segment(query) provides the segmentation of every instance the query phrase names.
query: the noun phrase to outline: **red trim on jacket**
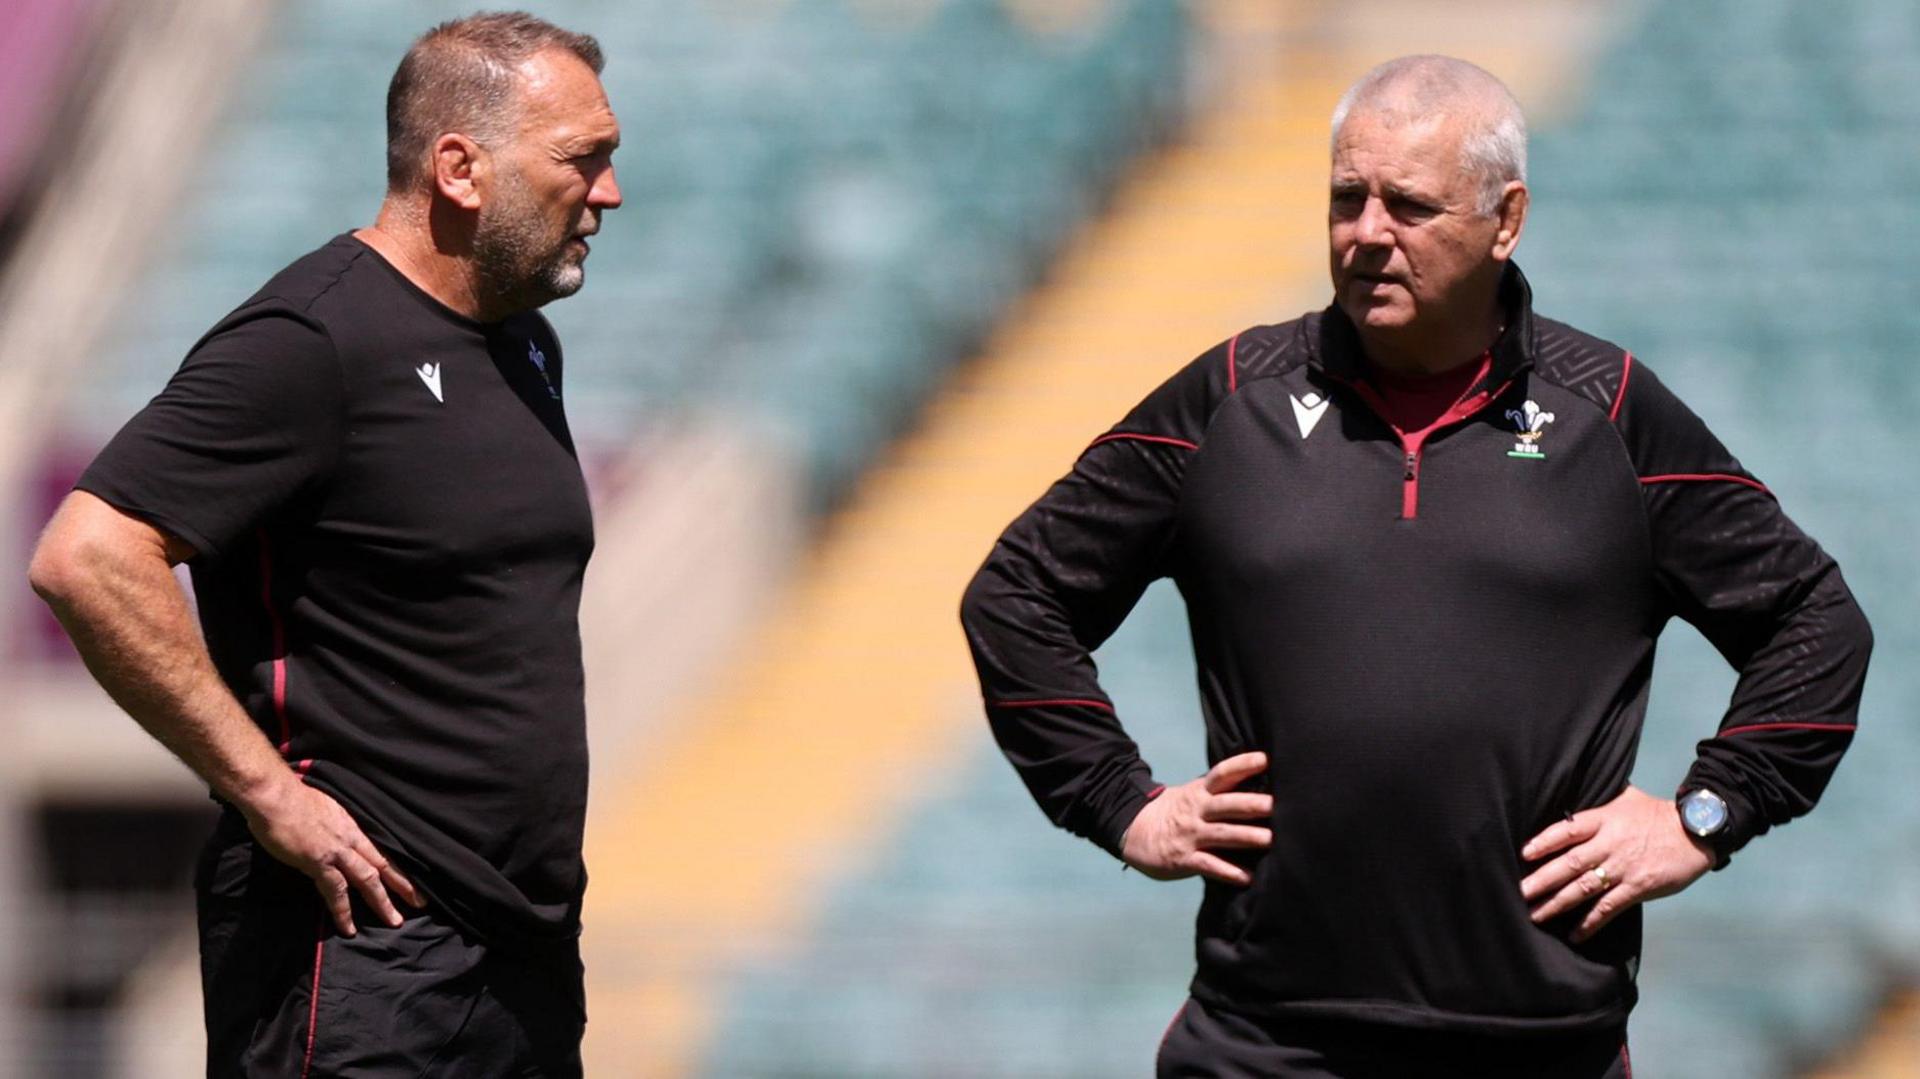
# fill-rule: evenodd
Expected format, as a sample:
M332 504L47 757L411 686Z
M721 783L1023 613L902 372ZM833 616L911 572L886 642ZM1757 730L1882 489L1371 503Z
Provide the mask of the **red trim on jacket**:
M1741 725L1720 731L1716 735L1722 737L1738 733L1768 730L1805 730L1839 732L1852 732L1858 729L1856 724L1833 724L1776 722Z
M1728 482L1746 485L1769 495L1773 494L1765 485L1756 480L1737 475L1716 473L1700 474L1669 474L1641 477L1639 482L1644 485L1668 482Z
M1110 712L1114 711L1112 705L1106 702L1093 699L1058 698L1054 699L991 701L987 702L989 707L1006 708L1017 708L1055 706L1087 706Z
M1631 351L1623 353L1623 362L1620 385L1608 414L1609 422L1616 422L1624 400L1633 359Z
M1119 440L1130 440L1172 445L1190 450L1198 450L1198 444L1187 440L1174 437L1123 432L1116 432L1099 437L1089 444L1089 449L1104 443Z

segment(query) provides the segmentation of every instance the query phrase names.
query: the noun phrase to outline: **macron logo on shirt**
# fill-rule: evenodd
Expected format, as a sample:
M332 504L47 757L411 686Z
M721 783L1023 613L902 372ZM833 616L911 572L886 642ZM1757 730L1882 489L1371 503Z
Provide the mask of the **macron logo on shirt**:
M440 365L424 363L415 369L421 379L433 394L437 401L444 403L440 374Z
M1328 400L1310 392L1303 398L1289 395L1302 440L1306 439L1318 424L1328 405Z

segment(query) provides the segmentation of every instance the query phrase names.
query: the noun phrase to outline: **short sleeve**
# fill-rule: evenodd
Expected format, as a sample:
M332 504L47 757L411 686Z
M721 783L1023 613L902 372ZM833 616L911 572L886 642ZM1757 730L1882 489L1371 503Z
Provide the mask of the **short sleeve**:
M228 318L196 346L163 390L113 437L75 485L189 543L199 555L218 555L236 539L330 474L343 433L344 392L336 353L323 328L294 312L272 309Z

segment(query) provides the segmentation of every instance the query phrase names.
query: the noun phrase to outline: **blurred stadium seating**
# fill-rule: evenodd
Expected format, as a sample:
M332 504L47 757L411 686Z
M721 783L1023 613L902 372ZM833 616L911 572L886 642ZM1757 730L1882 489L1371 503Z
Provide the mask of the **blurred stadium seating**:
M1898 434L1920 393L1910 342L1920 338L1920 11L1908 0L1784 0L1436 5L1388 0L650 0L626 4L555 0L530 6L600 37L625 143L616 161L627 201L596 242L586 290L549 311L568 347L568 398L602 522L587 616L598 801L589 936L599 1074L657 1074L655 1059L711 1076L1141 1075L1189 974L1195 885L1149 883L1047 825L986 739L951 622L962 573L994 530L1114 412L1107 399L1241 327L1324 303L1319 225L1329 96L1372 61L1416 48L1466 52L1561 110L1536 128L1533 217L1521 254L1546 312L1627 344L1679 391L1840 559L1880 633L1862 734L1825 806L1652 912L1634 1046L1642 1075L1799 1076L1855 1039L1890 992L1920 980L1920 736L1901 720L1919 711L1920 582L1909 566L1920 519ZM263 40L244 55L216 135L167 168L186 186L154 239L124 249L129 286L103 288L104 348L76 369L53 435L0 470L50 490L155 389L202 330L290 258L371 217L382 190L382 89L407 35L472 6L447 0L278 0ZM166 927L185 928L183 864L203 801L170 767L30 634L6 670L47 715L0 714L50 750L0 826L0 913L25 903L0 971L30 983L26 1028L0 1026L0 1075L194 1075L190 959L161 947ZM697 737L703 724L749 739L779 724L769 766L826 775L791 745L834 754L886 723L911 732L901 757L929 768L877 783L854 842L800 846L795 871L754 879L785 919L663 928L621 908L637 888L708 870L706 863L636 867L708 809L634 799L685 770L726 775ZM1178 594L1158 585L1098 657L1110 691L1163 778L1202 769L1192 670ZM1722 661L1682 625L1664 648L1637 782L1667 791L1732 687ZM980 475L983 448L960 436L929 457L927 431L985 414L1023 468ZM799 690L772 667L826 644L873 672ZM746 815L760 834L717 845L714 864L795 840L769 806ZM623 1055L654 1023L684 1020L670 1053ZM901 579L879 568L878 547L942 552ZM649 1015L654 972L703 988ZM876 704L839 699L901 686L901 667L933 690ZM17 587L1 615L14 631L46 623ZM981 414L980 398L1013 391L1035 399ZM682 703L697 681L718 685L722 700ZM1177 131L1185 166L1150 152ZM787 603L765 637L744 627Z

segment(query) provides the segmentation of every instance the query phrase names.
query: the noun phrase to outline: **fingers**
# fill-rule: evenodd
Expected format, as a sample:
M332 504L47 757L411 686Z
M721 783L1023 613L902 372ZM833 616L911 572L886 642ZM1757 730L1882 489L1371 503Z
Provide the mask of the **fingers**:
M1573 875L1563 883L1551 889L1547 900L1536 905L1529 914L1536 924L1543 923L1585 904L1602 899L1621 885L1621 876L1615 871L1611 871L1603 863ZM1548 894L1549 888L1542 888L1536 894Z
M351 914L350 887L345 876L336 870L327 867L313 880L335 924L343 936L352 937L358 933Z
M402 924L403 918L392 902L383 884L381 870L356 849L343 860L345 864L341 867L363 898L387 926L396 927ZM366 849L371 850L370 844Z
M1572 935L1572 941L1583 942L1591 937L1621 913L1639 903L1643 897L1635 890L1622 883L1609 890L1595 902Z
M1244 869L1215 855L1202 851L1196 851L1189 860L1188 867L1200 875L1213 880L1244 887L1252 883L1251 875Z
M1582 846L1566 853L1536 870L1521 882L1521 890L1524 898L1531 902L1565 887L1583 873L1603 863L1604 856L1602 852L1587 846Z
M1266 754L1257 751L1240 754L1223 760L1213 766L1203 778L1205 790L1213 795L1231 790L1247 780L1265 771L1269 765Z
M1536 861L1548 855L1589 840L1598 832L1600 821L1597 815L1589 812L1573 815L1548 827L1526 843L1521 852L1522 858L1527 861Z
M1212 824L1201 827L1197 833L1197 846L1203 848L1265 849L1271 846L1272 834L1269 828L1246 825Z
M409 906L417 909L425 906L425 900L422 894L408 878L389 862L380 869L382 879L387 888L401 897Z
M1202 806L1201 819L1208 821L1262 819L1270 819L1273 814L1273 799L1271 795L1240 792L1231 792L1210 796Z

